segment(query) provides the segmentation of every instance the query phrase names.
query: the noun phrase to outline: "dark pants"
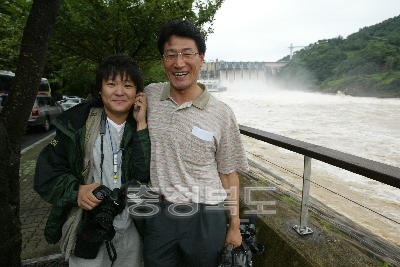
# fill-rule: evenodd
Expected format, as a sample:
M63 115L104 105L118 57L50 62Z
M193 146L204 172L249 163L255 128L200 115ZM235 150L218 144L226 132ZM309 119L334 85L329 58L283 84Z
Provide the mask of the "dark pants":
M177 216L176 214L182 215L192 213L196 210L195 206L188 207L184 205L174 206L171 207L172 203L162 201L160 204L161 210L158 214L151 218L146 219L146 225L143 254L145 267L184 267L188 266L193 267L212 267L217 266L218 257L224 248L227 225L225 214L222 208L213 211L208 210L209 205L199 204L190 204L197 205L197 212L193 215Z

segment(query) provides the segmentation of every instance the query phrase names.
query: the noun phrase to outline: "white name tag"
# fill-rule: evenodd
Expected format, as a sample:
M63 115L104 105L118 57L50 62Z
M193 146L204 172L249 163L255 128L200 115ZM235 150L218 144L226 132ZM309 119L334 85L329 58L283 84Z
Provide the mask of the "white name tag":
M194 126L192 130L192 134L203 140L208 141L212 141L213 139L214 134L212 132L208 132L208 131L202 129L195 126Z

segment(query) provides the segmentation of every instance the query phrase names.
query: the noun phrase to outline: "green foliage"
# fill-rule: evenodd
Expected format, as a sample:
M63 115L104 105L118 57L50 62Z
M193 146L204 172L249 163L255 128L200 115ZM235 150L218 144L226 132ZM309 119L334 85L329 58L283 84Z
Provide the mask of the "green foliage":
M331 225L327 222L321 220L319 221L322 226L321 227L321 231L326 233L328 236L332 236L332 232L333 232L343 237L345 237L344 235Z
M258 185L263 187L267 186L267 184L265 180L264 179L260 179L257 181Z
M53 37L52 48L54 61L62 62L59 79L68 80L71 75L74 79L63 85L67 92L78 90L77 86L82 79L77 79L81 74L87 77L82 81L89 81L88 76L92 75L90 71L107 56L116 53L126 53L132 56L138 63L144 73L145 83L164 80L164 75L160 75L160 71L155 68L154 62L159 61L160 57L157 48L157 38L162 26L168 21L178 19L188 19L201 28L213 21L215 13L220 7L223 1L164 0L126 1L117 0L107 1L65 0L61 8L59 17ZM211 31L210 27L202 30L205 35ZM78 66L91 66L86 71ZM73 58L73 60L67 60L70 64L66 64L65 58ZM79 90L87 90L88 86Z
M294 200L289 197L284 196L282 195L278 195L281 199L291 204L295 205L296 203Z
M287 89L291 89L294 88L298 89L307 88L311 88L315 87L316 81L314 74L305 67L300 60L295 59L290 62L282 69L278 75L280 83Z
M388 263L384 263L378 260L376 260L377 263L382 266L386 267L390 267L391 265Z
M332 49L329 47L315 55L311 55L311 57L304 58L304 64L306 68L314 73L317 80L319 81L323 81L329 77L333 75L333 71L342 61L347 59L347 55L338 49Z
M338 233L338 230L333 227L327 222L321 220L320 223L323 227L325 229L327 229L333 232Z
M23 32L32 2L24 0L19 0L7 1L0 1L0 70L8 70L15 71L17 63L22 37Z
M353 95L364 96L397 97L400 95L400 89L399 85L400 75L400 16L398 16L370 27L366 27L351 35L346 39L341 36L326 40L319 40L318 43L311 44L296 53L293 57L292 61L283 68L278 75L279 80L284 87L289 87L303 88L334 93L340 91Z
M387 42L390 44L397 46L400 46L400 34L398 35L392 35L387 38Z
M59 60L63 67L58 70L53 71L49 76L51 84L55 84L51 87L54 88L57 84L58 93L62 94L77 95L75 96L86 97L88 93L93 91L93 89L95 82L95 77L94 75L97 65L89 61L82 61L75 57L68 57ZM62 78L60 81L60 76Z
M397 17L391 18L375 25L367 27L363 27L365 28L359 30L359 32L349 35L347 39L350 41L360 38L365 40L369 40L372 37L382 37L384 40L384 37L395 36L400 36L400 20L398 15Z
M385 69L391 74L395 68L395 64L398 63L395 61L397 61L395 57L391 56L387 57L385 65Z
M290 55L288 55L284 57L283 58L278 60L278 62L282 62L280 61L286 62L290 61Z
M138 63L145 75L145 82L152 82L165 80L164 75L160 75L160 65L154 62L161 60L157 48L157 39L162 26L170 20L183 19L188 19L201 29L205 36L212 32L212 25L216 11L220 8L224 0L109 0L63 0L55 29L53 33L43 76L50 79L52 87L58 92L83 96L90 92L94 82L94 71L99 63L107 56L117 53L126 53L132 56ZM0 7L0 55L1 69L15 70L23 30L31 1L19 0L1 2Z
M168 80L165 75L164 68L163 70L162 64L160 60L158 60L149 65L149 68L142 71L144 75L144 84L145 86L151 83L162 82L167 82Z

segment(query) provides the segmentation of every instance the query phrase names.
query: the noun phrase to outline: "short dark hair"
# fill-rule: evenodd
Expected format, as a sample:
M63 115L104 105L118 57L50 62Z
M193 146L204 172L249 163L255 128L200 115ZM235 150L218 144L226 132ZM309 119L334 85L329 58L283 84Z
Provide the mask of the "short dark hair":
M108 57L102 62L99 65L96 72L96 87L95 91L97 94L102 91L102 86L103 80L108 80L109 76L114 80L117 75L121 75L121 79L125 75L131 79L137 88L137 92L143 92L143 77L138 65L132 57L124 53L120 54L115 54Z
M204 37L198 28L194 24L187 20L176 20L167 23L162 29L158 41L158 49L161 56L163 56L165 43L168 42L173 35L181 37L186 37L190 38L194 40L196 44L200 54L204 54L206 50L206 46Z

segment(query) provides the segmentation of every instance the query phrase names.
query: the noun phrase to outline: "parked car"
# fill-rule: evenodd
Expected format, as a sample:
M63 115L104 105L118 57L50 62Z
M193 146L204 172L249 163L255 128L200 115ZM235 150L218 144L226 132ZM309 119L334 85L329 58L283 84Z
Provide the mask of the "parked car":
M55 102L57 103L57 104L61 106L61 104L67 101L69 99L63 99Z
M48 131L50 128L51 121L57 117L57 116L63 112L62 107L56 104L54 100L48 95L37 95L37 96L32 109L32 112L28 121L28 126L33 127L42 127L43 131Z
M65 102L69 99L77 99L81 98L77 96L72 96L62 95L62 99L55 102L60 105Z
M61 105L64 111L68 110L70 108L83 102L85 100L82 98L70 98L65 101L66 102L61 103Z

